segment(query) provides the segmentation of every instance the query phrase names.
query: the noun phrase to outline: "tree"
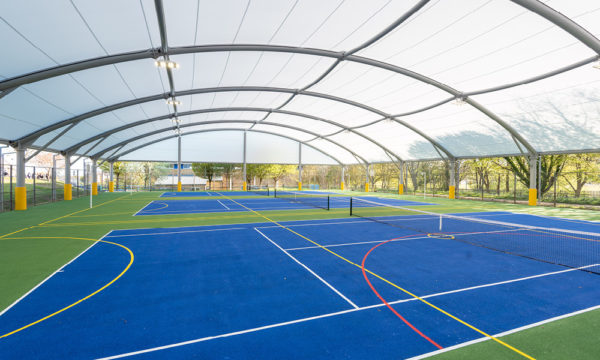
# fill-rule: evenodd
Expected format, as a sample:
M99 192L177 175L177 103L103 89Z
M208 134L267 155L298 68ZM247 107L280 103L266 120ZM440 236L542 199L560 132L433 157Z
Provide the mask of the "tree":
M212 179L216 176L220 175L220 170L222 170L222 167L219 167L218 164L212 163L192 163L192 170L195 176L208 178L209 188L212 188Z
M247 164L246 179L247 183L250 183L252 178L255 177L259 179L259 185L263 183L261 182L269 175L271 167L275 165L267 164Z
M276 188L279 180L287 174L293 172L295 166L291 165L272 165L270 171L269 176L273 179L274 183L274 187Z
M541 184L541 189L537 189L542 196L553 186L557 178L561 173L567 159L567 155L545 155L541 157L541 174L537 175ZM519 157L505 157L508 167L516 174L519 181L527 187L530 185L530 171L529 158L521 156ZM536 188L538 188L538 184L536 181Z
M113 163L113 173L116 178L116 188L118 189L119 180L121 175L125 173L127 169L126 163L122 162L116 162L118 161L114 162ZM110 163L106 162L104 162L100 167L103 171L109 173L110 171Z
M573 191L575 197L580 197L583 188L589 181L598 181L600 177L600 174L597 173L600 160L600 154L575 154L568 156L562 176Z

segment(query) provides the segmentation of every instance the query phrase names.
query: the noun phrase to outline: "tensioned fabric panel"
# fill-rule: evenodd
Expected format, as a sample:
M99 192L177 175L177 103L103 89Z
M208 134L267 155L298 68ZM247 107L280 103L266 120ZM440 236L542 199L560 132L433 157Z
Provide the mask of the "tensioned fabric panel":
M531 76L544 73L593 55L593 52L566 32L539 16L509 1L493 1L465 0L460 2L460 7L451 1L432 2L408 23L398 29L381 41L361 52L361 55L375 58L417 71L463 91L470 91L516 81Z
M358 0L348 1L331 1L307 0L298 2L291 0L263 1L228 0L215 2L186 0L174 2L164 2L166 21L169 25L169 40L173 47L192 44L253 43L267 43L344 50L357 46L381 30L381 24L389 24L413 5L414 1L392 1L382 0L362 1Z
M361 125L377 119L382 118L382 116L367 110L351 105L327 99L310 96L298 95L289 103L283 109L307 114L332 120L347 126L352 126Z
M174 134L175 123L170 119L178 115L183 134L202 129L253 129L276 132L318 145L345 163L357 163L353 155L326 140L338 141L370 162L390 161L390 155L409 160L444 158L426 138L386 117L395 116L439 143L455 157L499 156L533 150L542 152L600 150L600 118L598 70L587 64L548 79L480 95L468 94L536 77L599 55L567 31L512 1L463 0L458 7L453 1L415 1L227 0L217 2L144 0L125 2L114 0L95 2L81 0L26 1L0 4L0 40L7 51L0 60L0 81L75 62L126 53L149 57L98 66L19 85L0 94L0 142L33 141L33 147L44 146L64 129L66 123L86 113L151 96L159 100L132 105L84 119L50 145L49 150L61 151L86 142L77 155L93 147L90 155L124 141L122 152L154 139ZM600 8L594 0L554 0L543 3L563 13L595 35L600 37ZM162 47L173 52L175 47L198 46L220 44L218 51L167 55L181 66L171 72L155 66L153 57L163 61ZM422 6L390 32L353 54L352 49L375 37L415 5ZM268 111L236 111L230 107L272 109L303 113L326 121ZM532 145L519 148L510 132L495 121L496 116ZM158 117L165 117L122 130L99 141L89 139L112 130ZM287 49L242 49L226 48L235 45L284 45ZM467 103L456 107L454 99L464 95L482 105L481 111ZM376 61L407 69L407 75L374 66ZM163 45L157 7L164 7ZM171 92L182 103L174 107L164 100ZM224 110L187 115L191 111L208 109ZM130 139L158 131L164 131L139 140ZM256 153L268 160L269 152ZM284 92L266 90L283 87ZM265 87L260 91L244 87ZM178 96L182 91L196 94ZM294 130L276 124L300 128Z
M598 70L588 64L576 69L545 80L500 91L474 97L477 100L487 104L490 109L502 117L521 134L537 149L543 151L596 149L600 147L600 79L598 75Z
M305 164L333 165L339 165L339 163L330 157L319 151L309 146L302 144L301 157L302 155L302 163Z
M308 142L308 144L314 146L324 152L331 155L336 157L340 161L345 164L355 164L359 161L349 152L340 148L340 147L336 145L331 142L324 139L316 139Z
M223 86L265 86L289 88L300 88L305 86L322 74L335 60L330 58L326 58L309 55L298 54L292 57L288 53L265 52L221 52L190 54L171 56L172 60L180 64L180 68L173 72L176 88L181 91L190 89Z
M330 74L310 90L325 93L349 99L378 109L393 115L413 111L443 100L453 96L452 95L433 86L403 75L390 71L362 64L347 62L341 64Z
M399 156L404 160L429 159L438 158L440 156L436 151L433 145L429 141L418 134L402 125L390 120L384 120L384 121L365 127L356 130L373 139L375 139L384 146Z

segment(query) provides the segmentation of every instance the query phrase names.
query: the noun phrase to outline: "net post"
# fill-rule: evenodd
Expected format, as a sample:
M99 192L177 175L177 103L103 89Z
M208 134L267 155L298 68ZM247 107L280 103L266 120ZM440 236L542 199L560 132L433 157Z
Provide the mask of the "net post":
M442 232L443 225L442 222L442 218L443 220L442 214L440 214L439 221L439 231Z
M353 214L353 199L354 198L350 197L350 207L349 205L350 212L350 216L354 215Z
M330 210L330 197L328 194L327 199L327 210Z

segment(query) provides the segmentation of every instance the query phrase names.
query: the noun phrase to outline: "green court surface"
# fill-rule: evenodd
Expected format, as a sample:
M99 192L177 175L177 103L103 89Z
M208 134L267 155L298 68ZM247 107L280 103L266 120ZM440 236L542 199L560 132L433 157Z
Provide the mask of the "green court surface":
M161 192L141 192L137 193L103 193L94 198L94 207L89 209L89 198L80 198L69 202L63 201L31 208L25 212L9 212L0 214L0 311L3 310L89 246L87 242L73 240L68 237L98 239L114 229L166 228L190 226L264 222L264 218L252 212L207 213L143 216L131 216L151 201L159 199ZM593 310L510 334L500 338L536 358L543 359L583 359L590 354L600 354L600 345L595 334L600 333L600 310ZM436 198L428 197L425 201L436 205L424 206L428 211L442 213L505 211L583 220L600 220L600 213L586 210L531 207L521 205ZM517 359L523 358L492 341L483 341L435 355L434 359ZM349 216L348 209L333 209L329 211L312 209L308 210L292 210L260 211L274 221L344 218ZM401 196L403 200L424 201L422 196ZM374 194L383 197L398 197L394 195ZM343 193L353 195L367 195L363 193ZM175 200L190 200L183 197Z

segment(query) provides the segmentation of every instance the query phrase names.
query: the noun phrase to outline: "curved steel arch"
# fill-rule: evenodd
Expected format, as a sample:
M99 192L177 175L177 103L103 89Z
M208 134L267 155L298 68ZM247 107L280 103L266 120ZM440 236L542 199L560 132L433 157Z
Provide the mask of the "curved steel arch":
M200 109L179 113L178 117L190 116L197 114L219 112L253 111L257 112L276 113L291 115L323 122L340 128L344 131L347 130L367 140L395 157L402 162L402 158L382 144L368 136L353 129L356 128L367 126L383 119L377 120L365 125L353 127L348 127L334 121L303 113L279 109L243 107L231 107L229 108ZM105 132L84 140L74 145L63 151L65 153L69 153L75 151L81 147L96 140L109 136L120 131L152 122L174 118L174 114L171 114L143 120L127 124L117 128L109 130ZM273 125L278 123L269 122L262 120L250 120L248 121L257 124ZM315 135L320 138L326 138L339 132L337 132L332 134ZM203 123L219 123L215 120ZM296 130L304 131L301 127Z
M172 126L139 135L125 140L110 146L99 151L88 157L91 158L100 158L104 154L114 149L127 144L128 143L135 141L164 132L176 130L178 126ZM250 124L257 123L252 120L216 120L214 121L206 121L179 125L179 128L184 128L193 126L197 126L215 124L233 123ZM368 163L368 161L360 155L343 145L333 140L326 138L322 138L327 141L328 141L363 161L364 163ZM265 124L294 130L306 133L313 136L320 137L320 135L310 131L292 126L290 125L274 123L265 123ZM300 140L295 140L300 142Z
M170 55L210 52L241 51L251 51L282 52L303 54L334 58L340 61L350 61L380 68L404 75L433 86L452 95L457 98L465 98L464 93L438 81L416 72L391 64L372 59L346 53L320 49L273 45L254 45L231 44L227 45L208 45L168 48ZM38 81L50 77L94 67L105 65L111 62L106 59L112 56L94 59L82 62L60 66L42 71L10 79L0 82L0 90L21 85L29 82ZM505 129L532 153L537 153L533 146L514 129L496 115L490 116L493 112L478 103L466 101L472 106ZM150 53L161 57L161 49L149 51L130 53L129 60L137 60L147 58ZM406 123L394 117L388 116L395 121L406 126ZM129 61L122 56L117 58L118 62ZM454 158L452 154L440 147L449 157ZM37 132L26 136L41 136ZM101 60L99 65L94 64L94 60ZM21 138L19 141L25 142Z
M324 151L316 147L289 136L272 132L262 130L246 129L240 128L236 129L228 128L219 128L215 129L211 129L199 130L181 134L183 136L195 134L199 133L214 132L232 131L241 132L250 132L263 133L271 135L289 139L297 142L301 144L309 147L331 158L337 162L341 165L346 165L340 161L340 160ZM154 140L135 147L115 156L113 156L109 159L106 159L110 162L115 161L120 157L132 152L151 145L180 136L180 135L170 135L163 138Z
M273 87L251 86L239 87L219 87L194 89L175 92L174 96L185 96L209 93L238 91L275 92L309 96L326 99L342 103L362 109L376 114L386 119L390 119L409 129L422 137L446 154L450 158L454 158L454 155L441 144L423 132L408 123L382 111L361 103L327 94L296 89ZM98 109L89 112L54 124L23 137L17 141L25 143L45 134L68 125L72 125L92 117L100 115L107 112L151 101L169 98L170 94L165 93L128 101ZM390 151L398 160L402 160L401 158ZM348 127L337 124L337 126L347 129Z

